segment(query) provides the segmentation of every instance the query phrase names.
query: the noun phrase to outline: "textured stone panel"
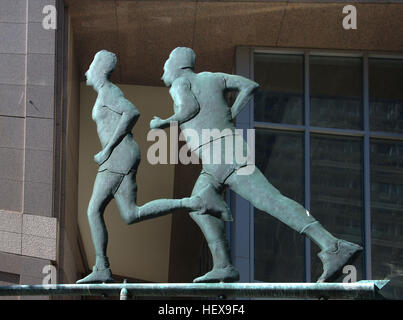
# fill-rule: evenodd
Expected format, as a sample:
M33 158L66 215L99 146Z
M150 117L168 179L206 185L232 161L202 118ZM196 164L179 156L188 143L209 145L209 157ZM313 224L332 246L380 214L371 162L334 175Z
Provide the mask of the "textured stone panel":
M0 210L0 231L3 231L17 233L21 233L22 227L22 215L21 213L13 212L9 212Z
M27 85L27 92L26 103L27 107L26 110L27 116L31 117L52 118L54 117L54 92L55 90L53 86L43 86Z
M16 233L10 232L0 231L0 251L17 254L21 254L21 233Z
M0 116L10 116L25 117L25 106L24 102L25 98L25 87L18 85L10 85L0 84Z
M43 8L48 5L52 5L55 6L56 2L56 0L28 0L28 21L31 22L42 22L45 16L45 14L43 14Z
M30 149L26 149L25 159L25 181L35 182L39 182L51 184L53 179L53 152L49 151L38 150Z
M22 208L22 190L23 182L3 179L0 179L0 209L4 210L9 211L21 212Z
M50 119L35 118L27 117L26 122L26 148L39 150L43 150L52 151L53 149L53 142L54 120Z
M26 25L19 23L0 23L0 53L8 53L21 54L25 54L26 48L25 49L26 41Z
M1 0L0 3L0 22L8 22L25 23L26 21L26 0Z
M44 217L35 215L23 214L23 234L36 236L41 237L56 239L57 229L57 218Z
M22 254L28 256L36 257L45 259L54 260L56 259L56 239L46 238L23 234L22 237Z
M0 179L7 179L21 181L23 177L23 158L24 152L22 149L6 148L0 148Z
M55 38L56 34L55 30L50 29L48 30L42 27L42 23L28 23L28 53L51 54L55 54Z
M52 197L53 193L52 184L36 182L24 181L24 213L33 214L41 216L52 217Z
M28 64L27 71L27 83L31 85L37 85L50 86L54 85L55 71L55 54L28 54L28 58L27 60Z
M25 55L7 54L0 54L0 84L6 84L25 85Z
M21 149L24 148L24 119L20 118L0 116L0 147L13 148Z

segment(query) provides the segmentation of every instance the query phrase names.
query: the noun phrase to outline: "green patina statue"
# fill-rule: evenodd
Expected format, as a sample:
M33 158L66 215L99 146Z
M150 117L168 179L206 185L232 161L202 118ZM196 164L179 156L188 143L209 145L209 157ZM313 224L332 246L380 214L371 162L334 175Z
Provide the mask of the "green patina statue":
M150 123L151 129L164 128L168 127L174 122L178 123L186 139L189 149L202 160L203 169L194 187L191 197L180 199L161 199L152 201L140 207L136 204L137 193L136 174L140 159L140 151L132 136L131 131L139 116L139 112L124 96L120 89L108 80L118 61L114 54L104 50L97 53L86 75L87 85L92 86L98 94L92 113L103 150L93 157L99 166L88 210L88 215L96 257L96 262L92 273L76 283L109 282L113 281L106 252L108 236L103 216L106 207L113 197L124 221L129 224L167 214L178 209L189 210L192 218L198 224L206 238L213 258L213 269L193 282L233 282L239 280L239 273L231 263L229 250L225 235L224 222L232 220L232 216L222 196L222 192L227 186L247 200L255 207L275 217L293 229L305 235L320 247L321 251L318 255L323 263L323 272L317 282L327 282L333 277L363 249L358 245L336 238L327 231L299 204L283 195L269 183L263 174L246 159L239 160L231 147L232 157L230 163L225 155L228 148L227 138L232 136L242 151L249 149L246 143L237 133L234 124L234 119L250 100L259 84L242 77L220 73L194 73L195 55L192 49L182 47L174 49L165 64L162 80L169 87L174 103L174 115L165 120L155 117ZM234 90L238 92L235 102L229 107L224 97L226 90ZM223 134L213 139L204 139L203 130L217 130ZM219 162L211 158L211 150L219 150ZM194 133L203 138L194 140Z
M174 102L174 115L164 120L156 117L149 123L152 129L169 127L173 121L178 123L187 141L189 149L201 158L203 165L203 169L194 187L192 195L197 195L208 186L214 190L218 198L224 188L228 187L247 200L256 208L273 216L300 233L305 235L320 247L321 251L318 255L323 264L323 272L317 282L329 281L362 250L360 246L334 237L298 203L282 195L275 187L271 185L258 168L248 168L252 165L246 161L221 162L220 164L211 163L210 152L206 151L218 146L223 150L224 141L227 137L229 130L235 137L236 133L234 119L250 100L258 84L248 79L239 76L220 73L203 72L198 74L194 73L195 53L191 48L179 47L172 51L164 66L164 73L162 79L167 87L171 87L170 92ZM239 280L239 273L232 265L228 246L225 235L224 220L228 220L225 215L206 214L200 215L195 211L189 214L201 229L208 243L213 259L213 269L206 274L193 280L196 282L231 282ZM188 129L201 135L203 129L217 129L227 134L209 141L201 141L187 135ZM235 90L239 93L231 108L223 97L225 90ZM242 138L243 150L247 149L246 143Z
M106 207L113 197L116 202L123 220L128 224L168 214L177 209L183 209L195 211L199 214L210 212L225 216L230 215L228 207L223 199L217 194L212 186L208 186L190 198L176 199L161 199L149 202L142 206L136 206L137 191L136 174L140 160L140 150L132 135L131 131L139 116L139 112L132 103L125 98L121 90L108 80L117 63L116 54L103 50L96 54L90 68L86 73L87 85L92 86L98 94L98 96L92 111L92 118L96 122L98 135L103 149L93 157L99 165L88 210L88 216L96 257L96 262L91 274L76 283L112 282L113 278L106 253L108 236L103 216Z

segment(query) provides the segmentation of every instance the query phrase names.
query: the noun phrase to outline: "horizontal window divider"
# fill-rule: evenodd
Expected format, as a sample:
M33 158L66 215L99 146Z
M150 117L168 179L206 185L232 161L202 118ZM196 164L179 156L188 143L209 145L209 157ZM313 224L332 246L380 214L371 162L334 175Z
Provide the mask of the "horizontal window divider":
M328 128L311 126L310 128L310 132L313 133L332 135L352 136L355 137L363 137L365 134L365 132L360 130L343 129L333 128Z
M368 58L371 59L394 59L399 60L403 59L403 55L399 54L387 53L378 52L376 53L368 53Z
M403 141L403 134L398 133L384 132L380 132L372 131L369 136L370 136L371 140L373 138L378 139L397 140Z
M264 129L269 129L287 131L293 131L304 132L306 129L306 127L302 125L281 124L276 123L260 122L256 122L255 120L254 125L255 128Z
M307 51L305 50L291 49L283 48L285 49L272 48L274 49L269 48L261 47L263 48L256 47L253 49L253 53L264 54L275 54L282 55L280 54L289 55L304 55Z
M335 49L331 50L323 49L308 48L300 49L280 48L276 47L272 48L268 47L253 47L253 53L279 54L292 55L301 55L308 54L313 56L346 57L364 57L366 54L368 58L391 59L403 59L403 55L399 53L388 52L378 51L359 51L353 50Z
M274 130L303 132L307 130L311 133L315 133L331 135L355 136L361 137L365 135L364 131L357 130L341 129L334 128L314 127L313 126L307 127L303 125L280 124L276 123L260 122L254 122L254 127L260 129L265 129Z
M362 137L365 135L365 131L333 128L328 128L311 126L309 128L309 132L314 134L337 135L343 136ZM306 126L300 125L283 124L263 122L254 122L254 127L258 129L265 129L282 131L299 132L303 132L306 130L308 130ZM403 134L397 133L372 131L368 132L370 138L381 139L396 140L403 141Z

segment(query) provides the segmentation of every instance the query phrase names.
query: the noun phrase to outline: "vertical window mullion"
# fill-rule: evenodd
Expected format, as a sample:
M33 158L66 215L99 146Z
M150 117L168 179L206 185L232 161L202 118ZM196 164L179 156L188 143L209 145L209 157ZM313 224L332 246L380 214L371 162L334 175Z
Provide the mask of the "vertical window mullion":
M370 210L371 210L370 187L370 118L369 95L369 69L368 56L366 53L363 57L363 106L364 110L363 114L364 128L364 153L363 158L364 182L363 180L364 188L363 187L364 193L363 197L364 203L363 223L364 243L364 273L365 279L372 279L371 250L371 215Z
M310 211L310 88L309 81L310 83L309 62L309 53L305 51L304 58L304 123L305 127L304 136L304 170L305 176L304 183L305 197L305 201L304 205L307 210ZM305 282L311 282L311 243L309 239L305 237Z
M236 211L233 229L234 236L233 249L234 262L240 273L241 277L240 282L252 282L251 275L251 259L253 259L253 247L251 243L252 236L249 231L253 230L251 226L250 218L253 213L250 212L253 208L249 202L235 193L232 193L235 201L235 211ZM251 54L253 54L253 49L250 48L238 47L237 50L235 66L236 74L249 78L250 77L251 59ZM236 121L236 127L240 129L247 129L254 128L250 118L250 103L238 114Z
M254 232L254 206L249 202L249 215L250 215L249 219L250 225L249 223L250 244L250 258L251 256L249 270L251 282L255 281L255 271L254 273L255 265L254 267L255 261L255 254L254 237L255 239ZM250 49L249 62L249 79L255 79L254 70L254 51ZM249 128L254 128L254 99L251 99L250 103L249 114L250 124Z

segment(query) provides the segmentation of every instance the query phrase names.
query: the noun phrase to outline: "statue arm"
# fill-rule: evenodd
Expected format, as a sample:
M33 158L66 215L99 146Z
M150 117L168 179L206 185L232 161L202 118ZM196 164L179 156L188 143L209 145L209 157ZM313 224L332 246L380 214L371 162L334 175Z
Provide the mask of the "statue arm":
M139 112L132 103L123 97L120 98L118 103L104 106L106 108L121 115L120 119L110 139L101 151L95 157L95 161L100 165L108 159L112 152L115 147L120 143L127 133L130 133L134 125L137 121L139 117L140 113Z
M231 108L231 112L233 120L237 116L246 105L252 97L255 91L259 88L259 84L251 80L241 76L235 75L222 74L224 79L226 89L231 90L236 90L239 92L236 99Z
M191 91L189 81L185 79L177 79L172 85L170 92L174 102L174 107L175 113L170 117L166 119L162 119L155 117L150 123L151 130L152 129L169 127L171 122L178 122L179 125L193 118L199 111L200 107L195 97Z

